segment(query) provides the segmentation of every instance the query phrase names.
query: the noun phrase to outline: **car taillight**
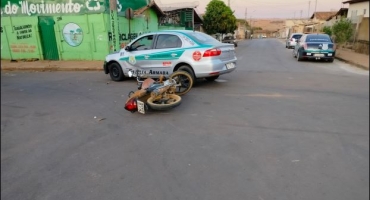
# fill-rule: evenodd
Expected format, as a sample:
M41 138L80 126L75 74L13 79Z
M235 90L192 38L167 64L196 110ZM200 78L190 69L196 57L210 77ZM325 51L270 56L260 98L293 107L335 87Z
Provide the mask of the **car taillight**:
M221 50L219 49L208 49L210 50L206 50L203 55L203 57L210 57L217 56L221 55Z
M130 100L126 102L125 107L125 109L131 112L133 112L137 111L137 102L135 98L134 98L130 99Z

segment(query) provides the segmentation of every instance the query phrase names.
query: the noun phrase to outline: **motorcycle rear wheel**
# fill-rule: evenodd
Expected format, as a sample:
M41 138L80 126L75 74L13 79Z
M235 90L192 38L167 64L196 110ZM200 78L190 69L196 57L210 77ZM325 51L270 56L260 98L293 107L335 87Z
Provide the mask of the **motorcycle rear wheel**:
M154 101L153 97L149 97L147 100L147 103L150 108L154 110L166 110L171 109L175 107L176 107L181 104L181 100L182 100L180 96L175 94L168 94L169 99L166 101Z
M191 75L188 72L184 71L176 71L170 75L169 78L174 79L176 82L176 84L181 84L181 86L176 87L175 94L180 96L185 94L189 92L193 85L193 79Z

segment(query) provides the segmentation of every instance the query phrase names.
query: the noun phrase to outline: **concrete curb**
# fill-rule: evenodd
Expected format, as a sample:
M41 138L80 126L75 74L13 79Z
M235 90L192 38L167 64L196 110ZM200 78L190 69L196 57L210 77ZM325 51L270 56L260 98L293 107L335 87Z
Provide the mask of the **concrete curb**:
M339 60L348 64L350 64L357 67L368 71L370 69L368 68L367 67L357 63L350 61L347 60L339 57L335 56L335 59Z
M102 71L104 70L100 67L101 68L72 68L54 67L1 67L1 71Z
M1 60L1 71L57 71L103 71L103 61L22 61L14 62L7 60Z

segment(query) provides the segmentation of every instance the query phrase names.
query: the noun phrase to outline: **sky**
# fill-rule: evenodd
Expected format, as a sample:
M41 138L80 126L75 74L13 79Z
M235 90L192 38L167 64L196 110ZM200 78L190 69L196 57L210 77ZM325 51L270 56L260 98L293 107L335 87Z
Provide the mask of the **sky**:
M236 17L240 19L248 19L252 18L256 19L275 18L306 18L311 17L315 9L315 3L316 5L316 11L338 11L342 7L348 8L348 4L342 4L343 0L228 0L223 0L227 6L229 1L231 9L235 12ZM189 3L194 3L198 4L196 9L199 15L205 12L207 4L212 0L154 0L159 4L177 4L179 5L184 2Z

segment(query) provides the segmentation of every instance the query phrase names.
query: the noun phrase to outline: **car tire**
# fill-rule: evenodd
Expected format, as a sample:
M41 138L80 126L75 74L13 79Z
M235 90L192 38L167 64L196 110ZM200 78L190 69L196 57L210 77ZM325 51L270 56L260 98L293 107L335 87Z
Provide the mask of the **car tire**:
M327 61L331 63L335 60L332 58L327 60Z
M215 76L209 77L204 78L208 81L213 81L217 79L218 77L219 79L219 75Z
M191 77L194 84L195 81L195 77L192 69L187 65L183 65L181 66L176 70L180 71L184 71L187 72Z
M110 64L109 63L108 67L111 79L114 81L120 81L124 80L125 77L121 67L118 63L114 62Z
M301 54L298 50L297 52L297 56L296 54L297 61L302 61Z

